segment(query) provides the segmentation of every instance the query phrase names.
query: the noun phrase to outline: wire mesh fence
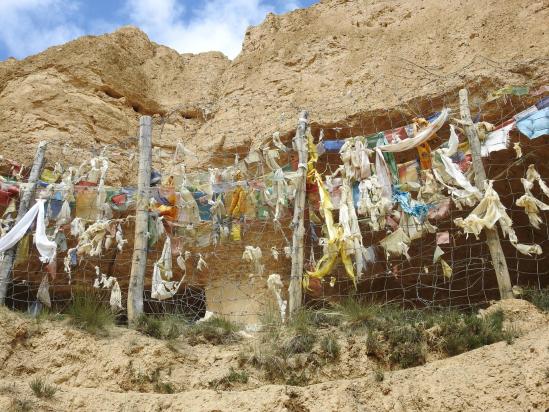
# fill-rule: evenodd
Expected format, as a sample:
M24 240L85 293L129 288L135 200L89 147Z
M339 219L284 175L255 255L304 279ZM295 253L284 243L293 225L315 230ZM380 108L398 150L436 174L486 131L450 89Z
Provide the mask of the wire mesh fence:
M208 311L244 323L255 324L267 307L277 302L276 291L280 291L280 301L287 301L292 257L291 248L294 187L290 176L298 167L290 142L291 134L280 135L282 147L272 142L280 119L273 119L274 128L255 140L269 143L212 153L208 165L185 172L177 150L192 152L192 147L179 147L168 157L157 151L153 153L153 168L161 173L160 183L151 188L151 204L144 298L146 312L156 314L179 313L193 320L203 318ZM459 210L444 191L443 197L430 203L433 209L447 211L428 220L437 228L431 234L426 230L411 243L406 256L387 256L379 242L399 227L408 231L418 229L397 206L393 209L380 229L372 231L370 218L358 215L358 221L366 258L365 270L354 282L339 261L323 279L307 276L303 291L306 305L324 305L350 297L417 307L446 307L465 308L484 305L499 298L498 284L484 233L477 239L472 235L466 236L454 220L468 216L473 207ZM54 270L42 263L29 234L20 242L15 266L12 271L6 303L9 307L34 311L44 304L36 297L46 276L50 302L55 311L64 311L76 291L91 287L103 276L116 278L122 292L122 308L125 308L132 259L134 228L134 188L108 188L113 232L108 228L99 254L78 253L79 237L71 235L70 225L56 225L56 213L63 201L45 184L36 194L48 198L49 221L48 234L58 240L58 257ZM504 237L501 241L513 285L541 289L549 284L549 259L546 251L549 246L548 211L540 210L540 229L533 227L525 210L515 203L525 193L522 182L530 164L534 164L543 179L547 179L549 172L545 159L549 152L547 137L529 139L512 129L506 147L484 158L484 167L509 216L520 242L540 245L543 254L523 255ZM336 124L321 124L316 121L322 114L310 113L310 130L315 144L375 134L404 127L412 123L413 117L424 117L448 107L457 118L457 92L420 102L406 99L399 110L367 115L355 114L352 101L345 99L333 110L344 114ZM324 220L319 218L318 193L310 184L305 209L305 239L301 249L305 257L305 269L311 273L325 252L322 244ZM541 96L523 95L498 98L473 108L475 120L488 122L498 127L539 100ZM71 218L96 216L97 186L76 185ZM152 296L153 274L156 269L166 276L166 239L170 239L171 280L179 286L173 296L161 300ZM397 171L402 168L422 185L422 170L417 149L394 154ZM340 153L328 150L319 156L315 168L323 178L332 174L343 164ZM122 146L107 149L126 158L131 170L139 155L134 144L126 142ZM429 142L433 151L448 140L450 129L446 123ZM115 235L117 225L128 244L106 246L106 239ZM167 116L156 121L154 132L158 137L171 119ZM189 209L180 189L186 187L196 204ZM535 186L531 193L538 199L548 202L540 188ZM455 162L463 164L465 173L471 168L467 156ZM477 95L487 96L491 91L476 84ZM452 274L434 256L440 251ZM112 200L117 196L123 196L123 206ZM107 288L102 296L107 303L110 298ZM282 177L276 174L277 166L286 174ZM337 197L337 184L329 194ZM513 147L520 143L521 157ZM69 254L70 273L65 270ZM86 228L96 220L90 218ZM239 120L224 117L227 122Z

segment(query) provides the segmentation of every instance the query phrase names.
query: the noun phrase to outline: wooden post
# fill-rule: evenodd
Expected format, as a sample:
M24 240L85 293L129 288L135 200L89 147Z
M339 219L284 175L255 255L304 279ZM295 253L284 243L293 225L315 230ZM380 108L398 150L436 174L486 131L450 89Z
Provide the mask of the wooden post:
M291 276L289 288L289 312L290 316L302 306L302 282L304 262L304 247L303 243L304 231L304 216L306 193L307 163L308 159L308 149L305 137L308 125L308 113L304 110L300 115L298 126L294 140L294 145L298 153L298 170L299 176L297 180L296 192L294 206L294 214L292 224L293 233L292 244L292 263Z
M476 128L472 121L469 108L468 99L468 93L466 89L461 89L459 92L461 119L464 124L464 128L468 139L472 155L474 173L476 186L483 192L486 179L486 175L481 156L481 147L480 142ZM485 229L487 241L498 283L501 299L513 298L512 288L508 269L506 261L501 245L498 232L496 228L492 229Z
M128 292L127 308L128 320L131 325L143 312L143 302L144 280L146 267L148 242L147 236L148 228L148 208L149 204L150 188L152 141L152 117L143 115L140 119L139 144L139 152L138 191L137 195L134 246Z
M15 223L19 222L28 211L34 196L36 184L41 174L45 159L45 154L47 147L47 141L40 141L37 148L32 168L29 177L27 185L20 195L20 200L17 217ZM18 243L4 253L4 257L0 264L0 304L4 306L7 293L7 288L10 281L12 271L18 246Z

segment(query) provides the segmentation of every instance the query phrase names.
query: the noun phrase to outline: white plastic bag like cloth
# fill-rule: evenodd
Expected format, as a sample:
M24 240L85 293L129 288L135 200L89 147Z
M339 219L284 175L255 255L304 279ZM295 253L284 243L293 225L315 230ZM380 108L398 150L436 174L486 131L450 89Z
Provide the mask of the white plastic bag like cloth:
M16 223L13 227L4 237L0 238L0 252L4 252L12 247L21 240L27 231L34 221L38 213L40 206L44 207L44 201L39 201L24 215L20 221Z
M110 303L111 309L114 311L123 309L122 304L122 299L121 290L119 285L117 281L115 279L112 289L111 288Z
M46 263L50 263L54 260L56 255L57 243L54 241L50 241L46 235L45 228L45 217L44 204L45 203L41 202L38 210L38 214L36 227L36 231L34 241L37 248L40 254L40 258L41 262Z
M533 254L542 255L542 248L537 244L528 245L519 243L515 232L512 226L512 221L500 200L498 193L494 190L492 181L487 181L484 197L465 219L461 218L454 219L454 223L463 230L466 235L473 234L478 239L480 233L484 228L493 229L498 222L505 237L508 236L511 244L521 253L530 256Z
M4 237L0 238L0 253L4 252L12 247L19 242L26 233L36 218L37 219L36 232L34 241L40 254L40 260L44 263L49 263L55 258L57 245L56 243L48 239L45 232L45 211L44 209L45 199L38 199L34 206L24 215Z
M182 281L177 282L164 280L161 275L168 279L171 279L173 274L172 269L171 242L169 236L167 236L163 248L162 254L159 260L155 262L153 269L151 291L151 296L153 299L164 300L173 297L177 292Z
M402 152L416 147L430 139L432 135L438 131L443 126L447 119L451 109L444 108L436 119L425 128L417 133L416 137L402 140L396 143L380 146L379 149L384 152Z
M264 266L261 262L262 258L262 252L260 248L251 246L246 246L242 256L242 260L253 264L254 268L255 274L262 277L264 270Z
M383 146L380 146L375 148L376 155L375 164L377 179L382 189L382 195L388 202L392 202L392 196L391 175L389 169L383 156L380 150Z
M458 148L459 140L453 125L450 125L450 132L449 147L446 149L443 148L438 150L440 157L445 168L445 172L454 179L457 184L466 191L469 195L473 195L480 199L481 195L479 189L472 185L461 171L458 165L453 162L450 157L455 154Z
M287 301L282 299L281 293L283 285L281 278L279 274L271 274L268 278L267 283L268 289L273 293L278 304L282 322L284 322L286 313Z

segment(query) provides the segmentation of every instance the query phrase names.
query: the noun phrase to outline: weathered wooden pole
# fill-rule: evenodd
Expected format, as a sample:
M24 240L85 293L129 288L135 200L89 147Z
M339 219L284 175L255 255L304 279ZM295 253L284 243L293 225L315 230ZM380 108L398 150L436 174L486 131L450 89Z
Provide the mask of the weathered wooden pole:
M152 158L152 117L143 115L140 119L139 144L139 153L138 190L137 194L135 226L134 245L128 293L127 307L128 321L131 325L143 312L143 302L144 280L146 267L147 255L148 210L150 191L151 162Z
M472 155L474 174L475 172L475 184L479 190L484 191L484 186L487 179L481 156L481 145L476 128L472 121L469 108L468 99L468 93L466 89L461 89L459 92L461 119L464 125L464 129L468 139ZM512 288L508 269L506 261L501 245L497 229L485 229L487 241L497 279L501 299L513 298Z
M289 288L289 312L290 316L302 306L302 283L304 263L304 247L303 243L304 231L304 217L306 194L307 164L308 160L308 149L305 135L308 127L308 112L301 112L295 137L294 138L294 146L298 153L298 174L294 206L294 214L292 224L293 233L292 244L292 263L291 276Z
M40 141L37 148L32 168L29 177L28 182L24 189L20 195L20 201L17 216L15 222L16 223L28 212L35 193L36 185L44 165L45 159L45 154L47 147L47 141ZM11 274L13 267L18 246L18 243L4 253L4 257L0 264L0 304L4 305L7 292L7 288L11 278Z

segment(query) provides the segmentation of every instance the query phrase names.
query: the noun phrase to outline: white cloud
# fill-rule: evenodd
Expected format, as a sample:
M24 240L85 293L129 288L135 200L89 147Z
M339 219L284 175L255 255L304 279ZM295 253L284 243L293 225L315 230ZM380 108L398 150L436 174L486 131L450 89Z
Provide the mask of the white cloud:
M11 54L16 57L22 57L39 52L50 46L63 43L83 34L82 30L76 25L70 22L70 15L76 11L78 4L67 0L0 0L0 41Z
M123 0L123 10L116 10L117 2L112 2L112 14L101 19L90 20L85 14L84 0L0 0L0 50L18 58L37 53L51 46L64 43L84 34L99 33L113 30L118 26L130 23L136 25L145 31L154 41L171 47L181 52L198 53L208 51L221 51L232 59L240 52L245 31L248 26L260 23L268 12L276 9L283 12L298 8L298 0Z
M240 52L245 31L248 26L261 22L267 13L275 8L271 5L261 0L204 0L199 7L191 9L180 6L177 0L126 0L126 10L133 24L138 26L146 32L154 41L171 47L181 52L189 52L194 53L217 50L222 52L232 59ZM292 1L284 1L283 11L294 9L298 6Z

